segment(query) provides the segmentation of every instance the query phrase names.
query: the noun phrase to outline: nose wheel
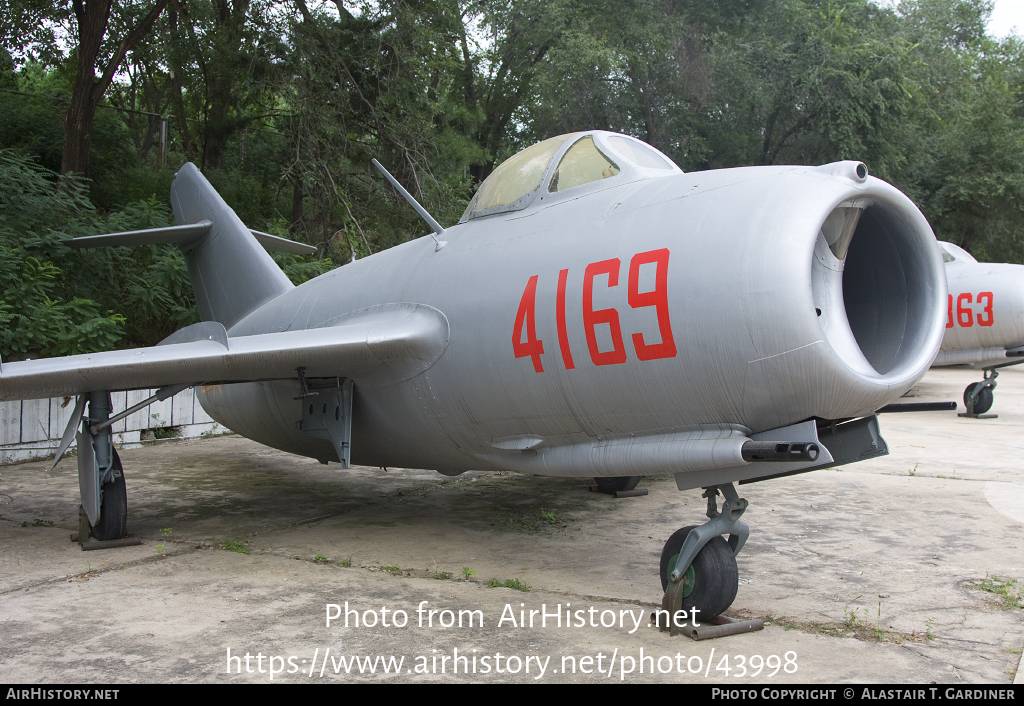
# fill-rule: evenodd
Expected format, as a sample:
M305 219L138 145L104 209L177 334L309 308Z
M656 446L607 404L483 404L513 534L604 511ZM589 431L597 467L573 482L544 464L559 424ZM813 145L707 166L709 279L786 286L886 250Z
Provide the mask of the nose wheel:
M696 608L696 615L708 618L724 613L731 605L737 595L738 585L738 569L734 552L723 537L717 536L711 538L698 553L681 578L682 588L681 609L689 614ZM667 590L671 582L670 577L676 566L678 558L686 539L697 526L688 526L676 531L665 544L661 559L661 580L663 590Z
M708 501L708 522L699 526L687 526L675 532L665 544L662 553L659 572L664 594L662 608L670 616L680 615L680 611L696 622L706 621L721 614L730 607L738 592L738 569L735 558L749 535L749 527L739 519L748 505L747 500L739 498L733 483L720 486L709 487L703 495ZM679 625L671 618L668 625L660 625L661 629L677 634ZM725 498L720 512L717 506L717 497L720 491ZM724 533L729 535L728 541L723 537Z
M966 412L958 415L962 417L975 418L997 418L998 415L989 415L985 413L991 409L994 399L993 391L996 386L997 370L987 367L984 371L984 380L968 385L964 392L964 403L966 407Z

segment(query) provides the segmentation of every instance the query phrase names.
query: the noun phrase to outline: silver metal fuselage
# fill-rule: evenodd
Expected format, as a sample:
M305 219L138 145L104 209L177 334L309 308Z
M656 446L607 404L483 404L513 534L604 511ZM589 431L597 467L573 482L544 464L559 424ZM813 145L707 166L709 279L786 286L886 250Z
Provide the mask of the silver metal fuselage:
M445 230L443 250L428 236L348 264L279 296L229 328L231 337L319 327L343 313L388 302L422 303L443 312L450 328L447 349L426 371L397 383L355 379L351 459L360 465L430 468L446 473L504 468L551 475L629 475L686 469L686 440L706 436L741 436L814 418L841 419L869 414L903 395L925 371L938 349L946 317L945 281L939 249L923 216L899 190L875 178L859 179L840 163L823 167L760 167L681 174L541 197L528 210L479 218ZM333 460L331 445L296 428L302 410L294 380L209 386L199 393L203 406L217 421L254 440L297 454ZM823 225L834 210L853 201L867 205L845 261L829 263L814 253L822 248ZM603 446L628 444L632 467L594 462ZM682 443L674 469L669 446ZM665 344L667 318L675 351ZM531 354L514 354L533 339ZM564 308L558 284L564 270ZM663 291L667 308L653 304ZM660 280L658 258L668 259Z
M972 260L959 259L946 264L948 286L945 336L935 365L968 364L978 368L1010 362L1005 355L1006 350L1024 347L1024 266L1012 264L978 263Z

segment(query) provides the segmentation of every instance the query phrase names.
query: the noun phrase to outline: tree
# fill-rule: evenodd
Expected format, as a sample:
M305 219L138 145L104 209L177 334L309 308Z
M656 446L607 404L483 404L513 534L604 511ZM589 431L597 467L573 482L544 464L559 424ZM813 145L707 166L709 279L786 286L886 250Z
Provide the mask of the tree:
M89 170L92 132L96 109L110 85L127 53L143 39L169 0L78 0L71 0L71 8L66 0L54 3L46 0L13 0L0 7L0 37L8 48L15 47L20 53L43 58L48 63L59 63L67 58L62 55L60 36L74 46L71 56L74 76L72 93L64 118L64 132L61 173L87 174Z
M708 168L752 164L818 164L841 159L865 160L874 174L885 177L907 158L905 139L915 93L912 45L900 35L896 13L859 0L820 3L816 0L778 0L765 6L762 22L749 26L740 41L717 37L711 61L715 79L715 96L703 130L709 145Z
M1019 37L997 42L986 36L984 29L992 4L984 0L919 0L900 4L902 32L920 58L914 77L921 103L912 123L909 142L915 147L911 158L892 180L919 204L939 238L962 246L983 261L1024 262L1024 90L1021 71L1024 48Z
M485 0L480 2L455 2L452 13L457 39L451 50L459 63L452 77L453 100L461 99L466 117L476 114L476 119L466 124L468 134L483 151L485 158L470 165L471 175L479 182L489 175L498 161L523 146L517 138L516 115L533 94L536 76L551 49L558 41L574 14L572 3L565 0L519 0L513 3ZM478 51L471 45L470 34L474 31L491 37L491 41Z
M167 0L159 0L139 6L120 8L129 11L118 15L121 37L112 47L108 29L115 0L72 0L76 25L77 42L74 56L77 68L71 99L65 119L61 172L65 174L70 172L88 174L90 157L92 127L97 107L108 89L127 52L145 36L166 5ZM141 17L134 16L141 10Z
M225 165L225 152L232 137L253 123L262 120L267 111L261 105L265 97L271 105L275 100L263 89L272 84L275 52L284 53L286 48L277 46L277 37L285 30L275 19L273 4L267 0L211 0L188 3L178 0L172 5L165 39L167 60L177 94L175 98L179 129L187 132L186 117L198 117L201 168L222 169Z
M709 25L712 20L704 16L702 8L679 2L627 2L588 3L584 13L577 12L571 26L567 27L539 65L531 96L517 113L528 126L525 135L529 143L555 134L590 129L603 129L631 134L661 149L681 163L698 161L704 154L697 128L711 91L711 73L708 63Z

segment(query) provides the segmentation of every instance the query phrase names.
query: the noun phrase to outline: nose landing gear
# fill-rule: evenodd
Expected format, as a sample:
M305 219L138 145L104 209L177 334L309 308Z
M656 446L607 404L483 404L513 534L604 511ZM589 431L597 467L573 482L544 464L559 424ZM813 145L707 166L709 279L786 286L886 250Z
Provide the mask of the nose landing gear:
M990 418L997 418L998 415L985 414L992 407L994 396L993 391L996 386L996 379L999 373L993 368L984 368L984 377L982 381L968 385L964 392L964 401L966 408L966 413L961 413L957 416L979 419Z
M660 575L664 594L662 605L659 627L673 635L678 634L680 627L675 619L681 612L698 622L707 621L723 613L732 603L738 591L738 570L735 557L742 548L749 534L749 526L739 520L749 504L739 497L733 483L723 485L708 487L701 497L707 498L707 514L709 521L703 525L684 527L673 534L664 546L660 564ZM720 491L725 498L720 512L717 506L717 497ZM723 534L729 534L728 542L723 538Z

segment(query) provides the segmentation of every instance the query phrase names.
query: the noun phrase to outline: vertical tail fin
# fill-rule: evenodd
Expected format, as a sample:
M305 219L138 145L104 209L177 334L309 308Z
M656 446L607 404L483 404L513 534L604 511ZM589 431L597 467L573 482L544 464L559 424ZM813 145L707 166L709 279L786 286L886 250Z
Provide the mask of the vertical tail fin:
M213 223L205 235L182 245L201 318L205 321L216 321L229 328L250 312L293 288L289 279L194 164L188 162L176 173L171 189L171 203L176 222L181 225L207 220Z

